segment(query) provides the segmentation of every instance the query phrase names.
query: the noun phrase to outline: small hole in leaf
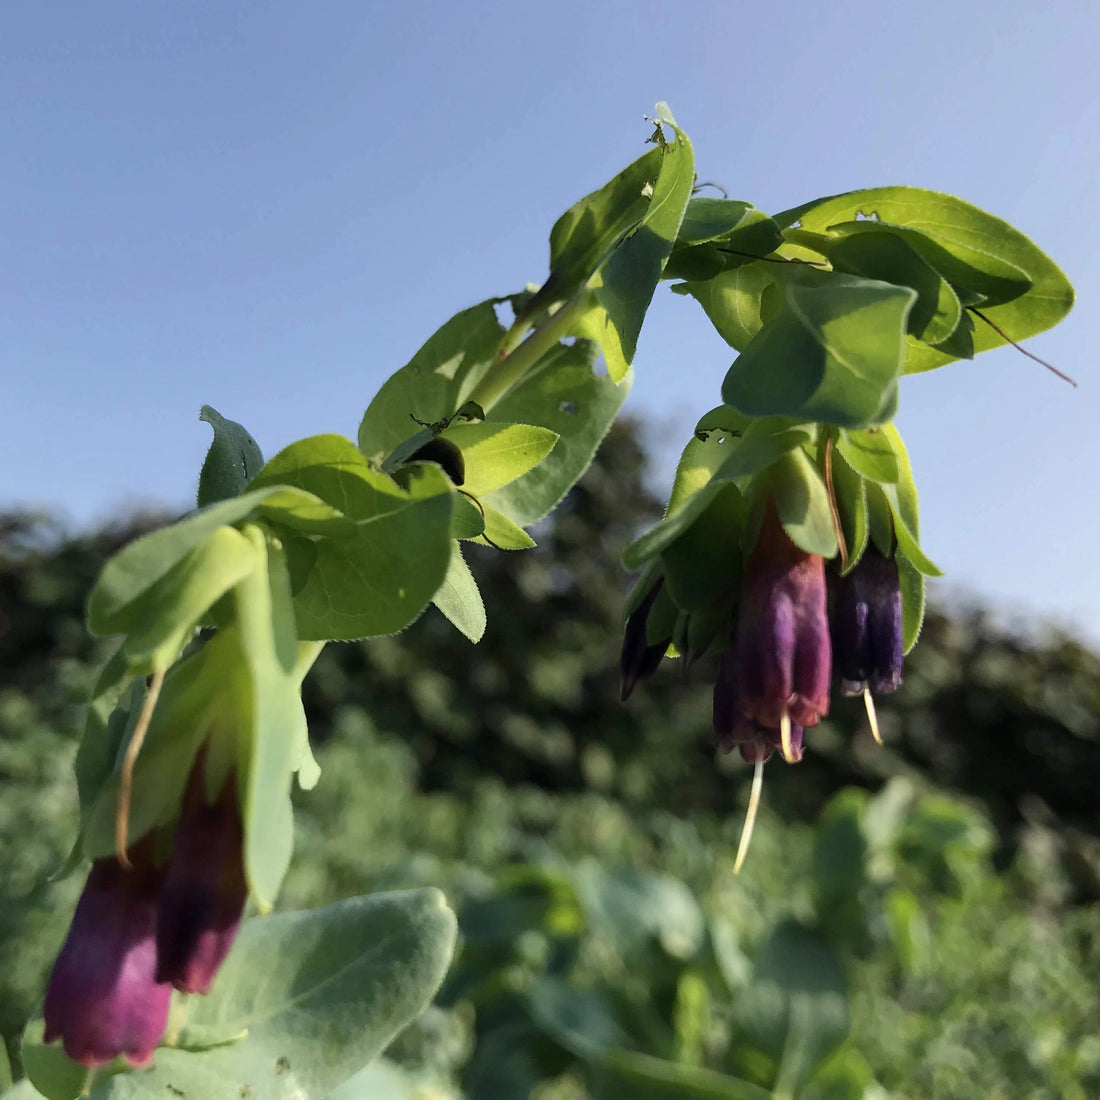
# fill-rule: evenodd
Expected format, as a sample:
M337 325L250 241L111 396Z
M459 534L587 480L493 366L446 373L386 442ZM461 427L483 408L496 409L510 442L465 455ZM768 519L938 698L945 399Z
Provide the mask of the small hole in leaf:
M726 436L719 436L717 440L718 445L724 444L726 440Z
M505 300L500 302L493 302L493 308L498 324L503 328L507 329L511 324L514 318L514 312L509 301Z
M873 211L868 214L858 210L855 220L860 221L867 221L878 222L880 219L877 212Z
M565 400L559 404L559 412L571 416L576 415L578 408L577 402L573 401Z

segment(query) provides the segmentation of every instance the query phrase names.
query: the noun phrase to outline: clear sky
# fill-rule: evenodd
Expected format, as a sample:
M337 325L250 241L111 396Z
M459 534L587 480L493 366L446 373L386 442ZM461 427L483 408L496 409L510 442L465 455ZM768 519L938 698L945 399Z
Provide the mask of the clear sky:
M1099 538L1100 280L1095 213L1100 205L1100 6L1093 0L884 3L609 2L499 3L246 2L71 2L7 5L0 20L0 228L0 505L46 505L83 524L136 501L187 502L210 435L196 415L203 402L246 424L269 456L293 439L325 430L353 435L368 398L440 322L464 306L544 278L549 226L567 206L644 151L644 115L665 98L695 143L700 174L768 211L850 188L903 182L953 192L1013 222L1057 260L1077 286L1080 305L1060 327L1030 345L1081 381L1076 391L1009 349L904 382L899 419L922 490L924 544L956 586L1100 635L1100 586L1094 548ZM691 303L663 288L643 332L628 410L650 422L658 477L664 482L698 415L715 404L732 355Z

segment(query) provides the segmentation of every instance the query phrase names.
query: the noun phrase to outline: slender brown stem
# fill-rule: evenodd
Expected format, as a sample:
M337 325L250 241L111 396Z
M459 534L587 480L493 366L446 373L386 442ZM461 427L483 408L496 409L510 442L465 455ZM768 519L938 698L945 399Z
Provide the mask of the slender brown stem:
M165 669L158 669L152 674L139 716L125 753L121 770L115 827L115 852L119 863L128 870L134 869L127 855L127 845L134 769L152 717L165 677Z
M999 326L979 310L973 307L968 307L971 313L975 315L1022 354L1043 366L1062 380L1077 388L1078 384L1072 377L1064 373L1047 361L1030 352L1013 339Z

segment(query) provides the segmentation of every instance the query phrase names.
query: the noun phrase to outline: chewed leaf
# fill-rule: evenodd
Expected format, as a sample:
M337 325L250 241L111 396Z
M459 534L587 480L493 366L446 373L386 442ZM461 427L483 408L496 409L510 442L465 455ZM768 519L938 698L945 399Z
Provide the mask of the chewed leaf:
M597 349L591 341L579 340L572 346L559 345L543 358L527 378L493 408L489 415L497 423L537 423L557 434L557 441L548 455L531 470L485 497L484 503L502 511L519 524L528 525L540 519L558 503L584 472L630 390L631 376L617 385L608 377L595 374L592 368Z
M791 222L800 217L803 229L822 234L836 224L876 216L880 221L913 228L972 266L982 267L975 257L989 256L1019 272L1031 283L1030 288L1014 299L981 311L1013 340L1022 341L1051 327L1066 315L1074 302L1073 286L1054 262L1023 234L1003 220L953 196L917 188L885 187L847 193L811 203L787 214ZM951 361L966 351L938 350L917 343L909 349L905 369L909 373L931 369ZM974 330L973 351L977 352L1005 345L1007 340L988 325L980 325Z

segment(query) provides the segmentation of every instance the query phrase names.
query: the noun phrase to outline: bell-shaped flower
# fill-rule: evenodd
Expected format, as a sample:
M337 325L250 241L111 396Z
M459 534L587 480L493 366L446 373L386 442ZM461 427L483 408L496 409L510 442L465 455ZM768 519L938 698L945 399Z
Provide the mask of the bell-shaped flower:
M869 545L854 568L846 576L835 578L831 623L834 660L841 693L848 695L859 695L869 689L877 693L892 693L902 682L903 654L904 648L901 592L896 561L885 556L873 545Z
M156 913L164 874L151 864L152 846L144 843L131 851L132 870L124 868L113 856L96 860L86 882L67 937L54 966L44 1000L45 1042L61 1038L66 1054L75 1061L92 1068L124 1056L135 1066L147 1065L165 1029L172 986L157 979Z
M231 771L214 800L207 800L204 778L204 755L201 751L192 769L159 900L156 925L157 979L187 993L206 994L236 935L248 895L243 858L243 829L236 791L235 774Z
M803 551L785 533L773 506L768 508L756 543L744 570L736 637L736 684L741 713L771 731L786 725L811 727L828 713L831 660L824 561L821 556Z
M737 689L737 646L732 642L722 653L713 696L713 724L720 751L728 754L736 747L747 763L765 762L776 749L781 751L791 764L802 759L804 731L802 726L791 721L788 725L788 744L784 747L782 743L782 722L780 729L772 729L745 715L740 706Z

